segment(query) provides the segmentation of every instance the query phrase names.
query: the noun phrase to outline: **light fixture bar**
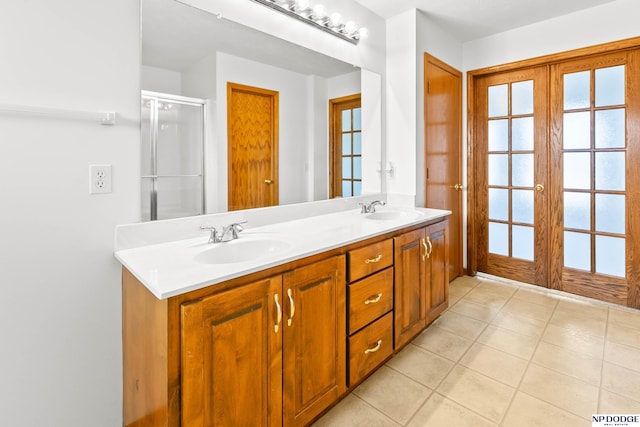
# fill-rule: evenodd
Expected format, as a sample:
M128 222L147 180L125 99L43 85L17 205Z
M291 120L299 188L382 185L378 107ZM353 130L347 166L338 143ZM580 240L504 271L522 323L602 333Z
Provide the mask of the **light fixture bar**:
M326 32L351 43L357 45L361 37L367 30L363 28L359 30L355 28L355 24L350 26L354 28L349 28L344 24L332 22L331 18L326 15L319 16L315 15L313 10L310 6L304 9L298 9L295 2L290 0L286 1L280 0L250 0L257 3L311 25Z

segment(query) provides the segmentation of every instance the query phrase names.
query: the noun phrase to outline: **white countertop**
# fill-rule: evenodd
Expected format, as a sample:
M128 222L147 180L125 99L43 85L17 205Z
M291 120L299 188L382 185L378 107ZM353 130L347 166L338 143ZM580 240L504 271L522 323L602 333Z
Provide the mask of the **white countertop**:
M451 211L423 208L399 208L386 206L378 208L378 212L401 211L399 218L384 220L367 219L368 214L360 214L358 210L350 210L250 228L240 233L238 239L226 243L208 244L208 234L204 233L199 237L115 251L116 258L159 299L164 299L279 265L350 244L409 226L449 216ZM207 251L225 251L225 255L231 253L250 241L277 242L282 248L271 253L264 253L257 258L241 262L216 263L216 257ZM197 262L203 256L214 262Z

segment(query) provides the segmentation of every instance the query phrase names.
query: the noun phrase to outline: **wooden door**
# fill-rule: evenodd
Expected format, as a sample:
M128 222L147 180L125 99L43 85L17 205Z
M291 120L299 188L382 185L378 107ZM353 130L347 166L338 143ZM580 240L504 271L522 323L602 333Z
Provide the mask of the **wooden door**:
M450 210L453 214L448 217L449 231L448 277L452 280L463 274L462 188L462 160L463 156L461 143L462 101L462 73L430 55L425 54L424 60L425 74L424 116L425 128L425 207Z
M425 322L427 295L425 293L425 264L422 260L425 256L425 229L419 229L394 238L394 264L395 278L394 301L394 316L395 320L394 329L395 348L398 349L406 344L426 326Z
M278 205L278 92L269 90L236 84L228 82L227 89L228 139L228 210L235 210Z
M536 67L527 69L493 74L479 78L475 83L475 116L474 129L476 145L474 159L475 205L471 210L475 215L471 229L474 235L469 245L477 251L477 270L499 276L543 286L547 286L548 254L547 189L548 185L547 164L548 141L547 88L547 67Z
M282 323L278 324L278 304L282 304L282 280L279 276L181 305L181 385L182 425L191 427L222 426L282 426Z
M330 149L330 198L339 197L348 197L360 195L362 190L362 131L361 108L361 94L357 94L329 100L329 127Z
M307 425L310 421L333 403L346 389L346 291L345 260L344 256L339 256L288 272L284 276L283 290L285 295L283 323L284 335L283 355L284 377L284 426L298 426Z
M440 315L448 306L449 271L448 267L449 247L449 242L447 222L445 221L427 227L426 236L428 247L427 255L425 260L426 292L426 324L428 325Z
M551 67L551 84L550 99L552 123L551 152L551 238L552 246L550 287L622 305L640 307L640 266L637 261L638 241L637 232L640 228L640 218L637 207L640 202L640 171L640 75L640 49L562 62Z

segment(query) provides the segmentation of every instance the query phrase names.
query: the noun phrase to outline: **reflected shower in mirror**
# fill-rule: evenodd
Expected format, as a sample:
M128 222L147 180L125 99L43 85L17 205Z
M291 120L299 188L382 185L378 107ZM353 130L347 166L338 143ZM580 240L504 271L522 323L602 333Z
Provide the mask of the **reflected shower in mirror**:
M230 85L243 86L276 93L278 101L271 136L278 145L273 152L276 171L266 172L259 179L266 185L276 186L280 205L327 199L329 195L329 100L362 93L361 70L354 66L173 0L142 0L142 90L177 97L201 99L205 103L203 169L183 173L190 176L202 175L202 186L196 185L197 178L174 178L175 182L187 182L186 187L177 184L170 187L173 197L167 205L185 199L190 206L171 205L171 212L159 218L194 214L194 192L202 191L202 209L205 214L229 210L229 202L230 184L239 181L229 179L231 173L244 173L241 169L252 167L260 173L264 168L255 165L257 156L248 155L238 172L230 163L229 104L228 93ZM193 158L193 148L182 150L183 140L174 138L175 147L167 147L170 156L177 164L167 166L169 170L179 169L185 158ZM148 178L142 189L149 190L141 204L148 211L152 203L163 207L162 188L157 189L155 202L151 202L154 191ZM240 117L250 126L255 117L250 110ZM154 176L147 162L143 167L143 174ZM363 147L367 143L366 124L363 120ZM142 150L151 150L152 143L143 140ZM376 164L381 160L376 152L370 161ZM175 197L185 187L185 198ZM367 161L367 150L363 148L363 163ZM173 129L174 134L180 135L187 131ZM375 136L376 148L379 152L379 136ZM379 99L373 99L374 105L381 105ZM143 132L144 139L154 132ZM161 171L155 170L159 183ZM143 121L149 119L149 113L143 115ZM150 123L143 123L144 131ZM143 155L146 163L149 156Z

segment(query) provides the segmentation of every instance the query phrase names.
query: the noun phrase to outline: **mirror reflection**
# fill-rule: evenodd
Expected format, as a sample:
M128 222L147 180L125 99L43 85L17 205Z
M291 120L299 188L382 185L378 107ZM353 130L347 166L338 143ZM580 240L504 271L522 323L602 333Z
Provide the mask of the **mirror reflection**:
M362 186L361 152L360 105L352 103L334 114L339 120L330 120L330 105L358 98L361 92L361 71L351 65L276 38L173 0L142 0L142 168L142 198L143 220L170 218L279 204L299 203L332 197L356 195ZM330 132L330 121L336 130Z

